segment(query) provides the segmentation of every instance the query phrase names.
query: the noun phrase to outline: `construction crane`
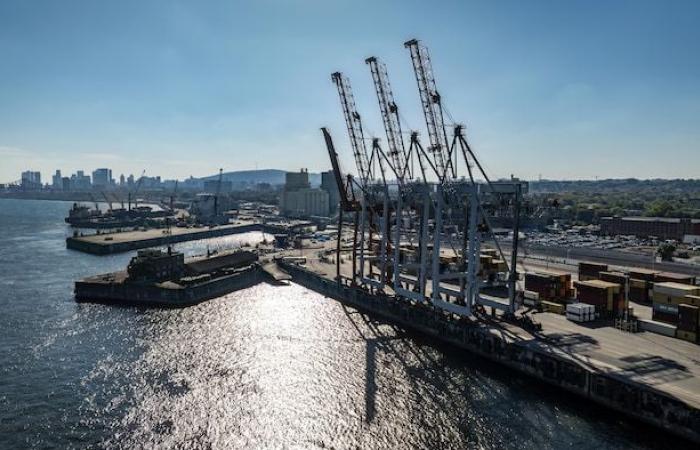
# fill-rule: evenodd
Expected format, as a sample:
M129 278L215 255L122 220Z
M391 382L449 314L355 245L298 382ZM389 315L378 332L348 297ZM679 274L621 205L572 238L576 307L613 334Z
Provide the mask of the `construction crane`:
M175 185L173 191L170 196L170 198L169 207L171 211L174 211L174 199L176 195L178 186L178 180L175 180Z
M112 212L113 208L112 205L112 201L108 198L107 194L103 191L101 191L102 196L104 197L109 207L109 212Z
M218 200L220 193L222 181L223 168L220 168L218 181L216 191L214 198L214 217L215 219L218 214Z
M138 207L138 202L137 195L144 178L145 174L145 168L142 172L142 173L137 182L136 187L134 191L134 197L135 207ZM132 195L129 191L128 198L128 206L129 212L131 209L131 199Z
M361 119L356 107L350 84L349 79L339 72L331 74L332 80L336 85L347 127L352 149L360 180L362 187L367 186L368 182L374 178L365 142Z
M95 208L95 209L98 213L100 210L98 202L92 193L89 193L89 196L92 201L93 201Z
M452 178L456 178L456 168L452 162L444 120L440 94L437 91L430 58L427 48L420 41L413 39L404 43L404 47L409 49L418 87L423 111L426 122L430 144L430 152L433 156L439 175L439 181L443 182L448 175L448 171Z
M387 139L388 153L391 160L398 175L397 180L399 183L403 183L404 178L412 179L412 174L409 165L406 151L403 140L398 107L395 102L389 81L386 65L380 61L377 57L369 57L364 61L369 65L373 80L379 104Z

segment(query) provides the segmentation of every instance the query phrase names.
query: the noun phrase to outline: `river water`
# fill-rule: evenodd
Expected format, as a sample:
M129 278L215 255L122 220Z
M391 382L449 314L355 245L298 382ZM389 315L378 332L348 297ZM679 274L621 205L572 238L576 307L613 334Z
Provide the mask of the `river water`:
M63 222L71 203L0 199L0 449L39 448L461 448L678 448L687 444L644 424L628 420L491 363L378 322L297 285L279 287L263 284L189 308L165 310L75 303L71 295L74 279L124 268L133 253L99 257L66 250L64 238L71 232ZM189 254L205 253L207 246L225 248L262 239L260 233L176 245Z

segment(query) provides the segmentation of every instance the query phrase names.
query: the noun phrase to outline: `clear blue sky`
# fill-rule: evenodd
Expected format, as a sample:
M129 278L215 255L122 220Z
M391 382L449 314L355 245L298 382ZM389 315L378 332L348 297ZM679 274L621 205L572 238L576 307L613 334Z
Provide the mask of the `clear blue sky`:
M469 140L493 176L517 175L524 178L663 177L700 177L700 1L406 1L141 1L0 1L0 181L18 180L20 169L40 169L45 180L56 167L64 172L108 166L117 174L147 171L167 178L208 175L219 170L268 168L324 170L329 166L319 126L330 126L347 169L353 166L331 71L342 70L351 78L359 108L369 132L384 137L365 56L378 55L387 63L396 99L409 125L426 133L408 53L401 44L411 37L422 39L431 50L439 92L455 119L467 124Z

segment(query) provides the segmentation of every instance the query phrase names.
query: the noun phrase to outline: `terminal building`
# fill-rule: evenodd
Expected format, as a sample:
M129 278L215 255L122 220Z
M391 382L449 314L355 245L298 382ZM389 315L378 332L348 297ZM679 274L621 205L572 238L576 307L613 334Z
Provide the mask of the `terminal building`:
M280 209L283 214L288 216L299 217L320 216L325 217L329 216L330 211L329 206L329 194L325 189L311 188L307 169L301 169L300 172L289 172L285 174L285 185L280 200Z

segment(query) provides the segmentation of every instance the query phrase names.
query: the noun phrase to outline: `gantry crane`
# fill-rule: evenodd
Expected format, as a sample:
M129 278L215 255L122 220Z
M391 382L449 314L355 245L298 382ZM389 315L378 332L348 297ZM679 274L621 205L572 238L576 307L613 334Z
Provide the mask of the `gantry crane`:
M356 265L357 257L356 253L358 234L358 214L361 210L361 206L355 197L353 186L353 175L347 174L345 180L342 173L338 156L330 134L325 127L320 129L323 134L331 163L336 183L339 191L340 203L338 226L338 234L336 246L336 278L339 284L341 282L340 263L341 240L343 229L343 219L344 213L354 213L354 219L353 242L352 253L352 262L353 266L352 273L356 274Z
M398 177L398 172L391 162L386 157L380 146L377 138L372 139L372 152L368 157L361 117L356 107L349 79L339 72L334 72L331 77L337 89L351 144L360 180L360 187L363 192L360 216L360 266L359 277L361 281L373 284L381 289L386 279L386 256L388 248L387 236L389 209L389 197L384 166L384 161L388 162L391 168ZM377 282L373 279L373 261L380 261L381 269L381 281ZM369 277L365 277L365 249L370 254ZM379 184L375 184L377 165L380 173Z

